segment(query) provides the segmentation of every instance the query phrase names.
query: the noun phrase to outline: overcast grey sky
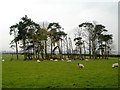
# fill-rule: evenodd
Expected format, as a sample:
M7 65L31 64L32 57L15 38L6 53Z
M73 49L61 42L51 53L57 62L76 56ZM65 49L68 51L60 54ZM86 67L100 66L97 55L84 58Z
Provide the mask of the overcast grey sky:
M97 21L99 25L100 24L101 24L105 25L110 34L113 34L114 44L114 49L117 50L118 48L118 0L102 0L104 1L98 0L3 0L1 1L0 2L0 13L1 11L0 18L1 22L0 23L0 32L1 30L0 37L0 43L1 41L0 48L0 52L1 50L5 50L7 51L12 49L9 49L9 44L13 37L9 35L9 27L14 24L19 22L21 18L22 17L26 15L34 21L38 23L43 21L54 22L59 22L59 24L63 27L65 32L67 32L70 37L72 38L74 35L74 28L75 28L80 24L87 21L93 22L91 21Z

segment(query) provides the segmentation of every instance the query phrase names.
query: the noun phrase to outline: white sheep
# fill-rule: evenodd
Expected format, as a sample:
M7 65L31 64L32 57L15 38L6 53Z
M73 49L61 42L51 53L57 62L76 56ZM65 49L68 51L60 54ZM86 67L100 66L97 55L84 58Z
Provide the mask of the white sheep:
M2 59L3 62L6 60Z
M85 68L84 67L84 65L83 64L79 64L78 62L78 67L81 69Z
M119 67L119 64L118 63L114 63L113 65L112 63L112 68Z
M71 63L71 60L67 60L67 63Z
M37 60L38 63L40 63L40 60Z
M87 59L85 59L85 61L90 61Z
M66 60L69 60L69 58L66 58Z
M53 61L53 59L50 59L50 61Z
M55 59L54 61L57 62L59 60Z
M64 61L64 59L61 59L61 61Z

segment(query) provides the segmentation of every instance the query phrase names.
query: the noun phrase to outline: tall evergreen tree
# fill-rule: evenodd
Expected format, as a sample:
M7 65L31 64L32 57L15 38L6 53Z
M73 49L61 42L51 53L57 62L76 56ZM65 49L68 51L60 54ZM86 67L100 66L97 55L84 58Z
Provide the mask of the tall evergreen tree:
M18 52L18 40L17 36L18 32L17 27L17 23L16 25L12 25L10 28L10 35L14 34L12 35L14 35L14 40L11 41L11 47L13 47L13 43L15 43L16 52L17 60L19 59Z
M60 54L62 54L62 51L60 47L60 42L61 40L61 44L63 39L61 38L64 37L67 35L64 31L59 30L61 29L61 25L60 27L59 23L50 23L48 27L49 32L49 36L51 39L51 56L58 47L59 53ZM53 46L55 46L54 48L53 50ZM57 44L57 46L54 45Z
M81 39L83 38L80 37L78 37L74 39L75 43L75 45L79 48L80 56L80 60L82 60L83 59L82 54L82 45L83 43Z

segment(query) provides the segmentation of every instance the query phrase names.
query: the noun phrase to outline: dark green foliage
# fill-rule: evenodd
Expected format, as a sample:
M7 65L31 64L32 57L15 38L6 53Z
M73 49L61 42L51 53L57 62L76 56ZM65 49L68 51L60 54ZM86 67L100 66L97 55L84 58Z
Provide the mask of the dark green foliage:
M60 30L61 29L61 25L60 27L59 23L53 23L55 22L51 23L50 23L48 27L49 35L49 36L51 40L51 55L52 55L57 48L58 48L59 52L59 54L62 54L62 48L60 44L60 41L62 44L63 38L64 37L67 35L65 32ZM57 46L54 45L57 44ZM55 46L54 48L52 47ZM52 57L53 56L51 56L51 57Z
M30 18L27 17L27 15L23 16L20 21L14 25L13 24L10 28L10 35L14 35L14 39L11 41L10 46L13 50L15 47L16 51L17 58L18 60L18 45L22 50L23 55L24 53L24 60L29 60L29 58L36 59L42 59L42 60L47 58L48 50L48 48L50 48L51 56L58 50L61 57L62 59L63 55L63 51L68 54L68 58L69 58L69 54L73 54L75 50L79 50L80 56L80 58L85 58L85 56L83 57L82 55L84 51L84 56L88 50L90 58L91 59L97 59L97 56L100 56L101 53L102 57L103 58L108 59L109 53L110 55L112 40L112 35L110 34L106 34L105 36L104 32L107 32L104 25L86 22L79 25L80 30L84 31L85 29L88 32L86 36L88 40L83 40L82 34L74 38L76 48L74 51L72 45L72 41L70 37L67 38L67 34L63 31L62 32L63 28L59 25L61 24L55 22L51 23L49 23L48 27L45 28L44 25L41 29L41 26L35 22Z
M103 58L107 59L109 55L111 49L110 44L112 44L112 35L107 34L106 36L104 33L105 32L109 31L104 28L106 27L100 24L98 24L98 25L94 23L95 24L91 23L87 22L88 23L83 23L78 26L82 29L83 26L85 28L82 30L87 30L88 34L87 38L88 36L88 41L89 53L90 59L92 56L92 59L96 59L97 57L97 55L98 53L102 55L102 59ZM82 37L81 35L80 37ZM101 54L100 52L101 50Z

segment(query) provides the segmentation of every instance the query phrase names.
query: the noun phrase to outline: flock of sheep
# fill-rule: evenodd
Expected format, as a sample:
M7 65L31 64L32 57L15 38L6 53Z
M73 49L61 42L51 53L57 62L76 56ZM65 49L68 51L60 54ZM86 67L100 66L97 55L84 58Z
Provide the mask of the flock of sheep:
M78 64L77 66L79 67L77 68L84 69L85 66L83 64L79 63ZM119 67L119 64L118 63L114 63L113 65L112 63L112 68ZM70 63L73 61L69 60L69 58L66 58L67 61L65 62ZM55 60L51 59L49 60L51 61L58 62L58 60L56 58ZM88 62L90 60L86 59L84 60ZM37 60L38 63L40 63L40 60ZM61 61L64 61L64 59L61 59Z
M78 64L77 66L81 69L83 69L85 66L83 64L79 63ZM119 64L118 63L114 63L113 65L112 63L112 68L120 67L119 66ZM69 58L66 58L67 61L65 62L70 63L73 61L69 60ZM55 60L51 59L49 60L51 61L58 62L58 60L56 58ZM1 56L0 58L2 61L2 62L6 61L4 59L3 60ZM37 63L40 63L42 61L38 60L37 59ZM90 60L86 59L84 60L88 62ZM64 59L61 59L61 61L64 61Z
M79 63L78 62L78 67L81 69L85 68L84 67L84 65ZM49 60L52 61L57 62L59 60L55 59L56 60L51 59ZM67 61L65 62L70 63L71 63L71 59L70 61L67 57ZM36 61L39 63L42 61L38 60ZM60 60L63 61L64 61L64 59ZM87 61L88 61L88 60L87 59Z

